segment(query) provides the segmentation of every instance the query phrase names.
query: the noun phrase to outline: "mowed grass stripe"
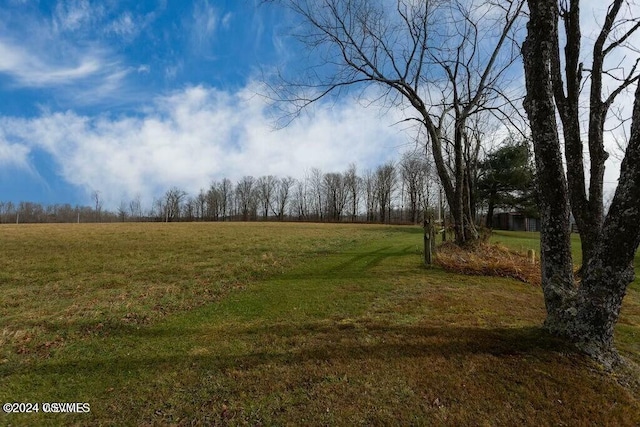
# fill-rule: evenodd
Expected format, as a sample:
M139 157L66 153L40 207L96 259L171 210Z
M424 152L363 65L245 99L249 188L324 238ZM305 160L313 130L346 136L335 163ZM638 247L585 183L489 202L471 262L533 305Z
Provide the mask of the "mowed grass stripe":
M640 408L634 396L577 354L545 335L539 327L545 314L539 289L510 280L460 276L422 267L420 253L421 229L396 227L317 226L326 245L280 248L284 234L297 234L289 225L273 225L277 242L270 245L264 229L250 229L264 244L255 254L261 259L267 246L273 248L270 260L279 251L292 255L287 267L235 282L235 287L216 300L166 314L147 323L123 322L102 333L75 336L45 357L26 357L2 364L1 399L13 401L90 401L92 414L51 416L42 414L4 417L10 423L65 425L301 425L548 425L571 424L633 425L640 420Z

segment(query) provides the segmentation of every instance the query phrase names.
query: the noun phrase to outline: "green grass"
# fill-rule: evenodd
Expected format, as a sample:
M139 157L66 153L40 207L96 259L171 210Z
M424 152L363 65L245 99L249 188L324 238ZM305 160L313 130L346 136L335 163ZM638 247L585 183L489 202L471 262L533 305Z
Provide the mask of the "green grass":
M457 275L421 266L422 229L409 227L258 223L254 224L154 224L35 226L0 226L0 269L2 350L0 400L23 402L89 402L90 414L0 414L1 425L533 425L636 425L640 420L638 398L573 350L547 336L540 328L545 315L540 289L511 280ZM631 313L617 334L637 334L639 315ZM630 293L624 307L638 307L638 294ZM638 352L623 341L626 353Z
M629 286L616 331L616 345L623 354L640 364L640 251L636 251L634 262L636 278ZM525 232L494 231L490 241L503 244L517 251L524 251L534 248L539 255L539 233ZM574 264L578 267L582 261L581 254L580 239L578 234L574 233L571 236L571 245Z
M495 230L492 234L491 241L493 242L506 244L506 246L518 251L525 252L529 249L534 249L539 257L540 241L540 236L538 232L516 232ZM582 261L581 254L580 239L578 234L574 233L571 236L571 249L575 265L580 265Z

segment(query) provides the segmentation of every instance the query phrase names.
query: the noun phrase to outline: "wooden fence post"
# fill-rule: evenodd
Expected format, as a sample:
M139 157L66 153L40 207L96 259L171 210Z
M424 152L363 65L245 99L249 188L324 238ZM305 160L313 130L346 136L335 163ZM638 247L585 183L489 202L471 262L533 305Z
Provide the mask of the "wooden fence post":
M424 220L424 262L427 267L432 266L432 248L433 232L433 228L431 218Z

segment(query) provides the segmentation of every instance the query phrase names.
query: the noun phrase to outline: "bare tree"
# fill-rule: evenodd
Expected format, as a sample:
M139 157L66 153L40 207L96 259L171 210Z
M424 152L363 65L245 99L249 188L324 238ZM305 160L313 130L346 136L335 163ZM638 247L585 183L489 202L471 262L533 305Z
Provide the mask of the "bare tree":
M292 204L292 214L300 220L306 220L308 217L308 181L305 177L305 179L301 181L297 181L294 188L294 192Z
M140 220L142 216L142 210L141 199L140 195L136 195L129 203L130 218L136 218L134 219Z
M352 222L355 222L358 216L358 212L360 200L361 188L361 178L357 174L356 165L352 163L344 174L344 183L347 194L350 210L349 214Z
M309 189L311 192L310 202L315 216L317 220L322 221L323 219L324 198L323 181L323 175L320 169L316 168L312 168L311 171L309 178L308 176Z
M196 211L196 200L192 197L187 197L182 204L181 209L181 218L187 221L193 221L195 217Z
M103 203L101 196L101 192L95 189L92 193L92 199L94 203L95 208L94 210L95 218L96 222L100 222L101 216L102 205Z
M186 191L182 190L177 187L172 187L165 193L164 197L164 201L161 201L161 204L163 216L165 222L170 222L179 219L182 211L182 206L183 202L187 195Z
M325 192L326 209L325 210L327 218L331 221L340 222L347 200L348 194L342 174L338 173L328 173L324 175L323 182L323 188Z
M223 221L226 220L229 213L232 209L233 197L233 185L229 179L225 178L220 182L217 188L219 193L220 201L220 211Z
M277 178L271 174L267 176L263 176L259 178L256 183L256 195L261 206L262 214L263 219L266 220L268 216L276 189L277 183Z
M585 70L581 58L581 42L579 1L560 1L559 17L563 25L566 45L562 56L558 39L554 39L554 47L551 59L551 67L554 96L562 126L567 167L567 181L569 188L569 198L573 215L580 231L583 259L585 266L591 257L604 220L603 185L605 162L609 155L604 148L604 127L607 116L617 97L638 80L640 76L637 72L638 60L626 70L614 59L607 64L608 58L615 55L617 47L631 48L629 53L636 54L639 46L628 46L628 40L637 29L638 19L627 21L616 20L626 1L612 1L604 20L603 26L595 42L591 59L591 67ZM581 89L584 83L583 75L586 71L590 86L588 105L588 124L587 143L589 154L589 174L588 193L585 184L585 168L583 156L583 137L580 121L581 105L587 104L581 97ZM608 89L604 94L603 79L614 79L620 82L616 87ZM564 74L561 68L564 61Z
M221 214L222 207L221 206L221 196L220 187L219 183L214 182L210 186L206 194L206 216L209 220L218 221Z
M287 81L275 90L278 98L294 106L294 114L309 105L332 94L338 94L353 87L377 86L386 105L400 108L426 130L437 172L455 221L456 237L458 244L478 237L471 207L472 190L469 186L473 165L468 162L469 146L468 124L471 117L483 111L502 112L501 107L508 102L503 95L505 79L518 54L511 41L516 31L524 0L484 1L426 1L399 0L392 2L381 0L279 0L303 20L296 35L299 41L313 52L318 62L309 67L298 81Z
M200 220L204 220L206 214L207 200L207 194L204 189L201 189L194 201L195 205L195 213L196 217Z
M127 219L128 215L127 204L125 200L122 200L118 208L117 215L118 217L121 222L125 222Z
M426 161L424 153L412 151L403 154L399 164L399 170L404 187L404 191L408 197L409 207L408 205L410 220L415 224L419 223L420 212L424 204L426 198L426 194L427 179L429 167L428 162Z
M636 88L628 142L615 195L605 217L602 208L603 171L606 154L603 144L604 121L608 110L619 94L638 81L637 60L626 67L616 63L609 67L605 65L610 54L620 48L636 53L638 46L628 46L629 38L640 26L640 18L621 18L624 0L612 0L602 21L602 28L594 43L591 68L586 76L584 66L579 62L581 41L579 1L529 0L530 17L527 37L522 47L527 93L524 105L530 121L539 188L541 219L541 254L542 284L547 311L546 327L552 332L574 342L592 356L610 365L618 360L613 345L613 333L627 287L634 277L632 260L640 242L640 86ZM579 93L586 77L590 83L589 103L588 146L591 161L589 196L586 195L581 134L575 127L580 108ZM569 199L574 209L585 209L579 215L581 236L586 242L580 287L574 283L570 246ZM567 167L564 171L558 125L555 118L557 113L561 118ZM604 94L603 79L606 75L620 84ZM561 72L559 46L562 39L566 40L564 55L565 73ZM561 22L566 33L560 35Z
M376 176L371 170L366 170L363 179L364 194L365 198L366 212L366 222L372 222L376 220L378 202L376 180Z
M390 222L392 196L396 183L396 173L394 164L391 162L380 166L376 169L375 178L375 192L378 201L377 203L379 210L379 219L381 223Z
M247 221L256 216L257 207L256 184L256 180L251 176L245 176L236 184L236 195L238 206L243 221Z
M291 177L284 177L277 181L276 189L274 195L274 207L271 208L275 216L281 221L283 220L287 205L289 202L292 188L297 180Z

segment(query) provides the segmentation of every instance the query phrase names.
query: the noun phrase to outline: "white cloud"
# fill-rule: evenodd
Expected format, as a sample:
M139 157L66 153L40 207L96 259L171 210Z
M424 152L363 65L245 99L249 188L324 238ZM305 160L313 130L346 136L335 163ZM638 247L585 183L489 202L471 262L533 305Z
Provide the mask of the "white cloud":
M121 37L130 38L135 37L138 33L140 29L136 24L130 12L127 11L119 16L118 18L106 26L106 32L110 32L115 34Z
M219 17L217 12L213 6L211 6L207 0L200 0L195 2L191 21L186 24L190 31L191 43L193 49L198 52L206 52L210 47L215 32L218 27Z
M326 172L345 170L352 161L362 168L374 167L397 154L397 147L407 141L407 136L391 125L395 120L391 118L380 120L374 109L365 109L353 101L331 106L319 106L314 115L302 117L281 131L274 131L266 103L248 88L234 94L199 86L188 88L160 98L139 118L85 117L72 112L48 113L33 119L3 119L0 129L24 152L43 149L59 164L59 174L68 182L84 188L88 196L92 190L99 189L107 202L114 206L122 199L141 194L149 204L152 196L158 196L174 185L194 194L214 181L226 177L234 181L245 175L259 176L269 174L302 178L309 169L317 167Z
M83 105L90 104L98 104L108 99L117 99L127 93L123 92L127 76L133 70L123 64L123 57L115 51L115 47L108 44L98 37L107 31L101 25L106 16L104 6L98 3L94 5L85 0L57 2L51 16L36 14L29 8L17 8L11 11L0 9L0 17L7 25L0 25L0 73L9 77L8 84L18 88L43 88L52 90L59 100L81 100ZM131 32L136 31L132 17L126 11L113 25L110 32L119 32L119 36L134 36Z
M102 12L102 8L98 6L93 8L88 0L67 0L58 2L55 8L54 15L54 28L59 31L75 31L83 28L101 16Z
M5 140L0 135L0 165L11 165L19 167L23 169L29 169L28 156L30 152L29 147L21 144L12 144Z
M0 72L11 75L19 85L30 87L41 87L53 85L68 84L94 75L103 73L106 65L103 58L94 54L90 54L72 59L66 63L56 63L53 58L49 57L43 52L32 52L17 44L0 39L0 55L3 59L0 63Z

